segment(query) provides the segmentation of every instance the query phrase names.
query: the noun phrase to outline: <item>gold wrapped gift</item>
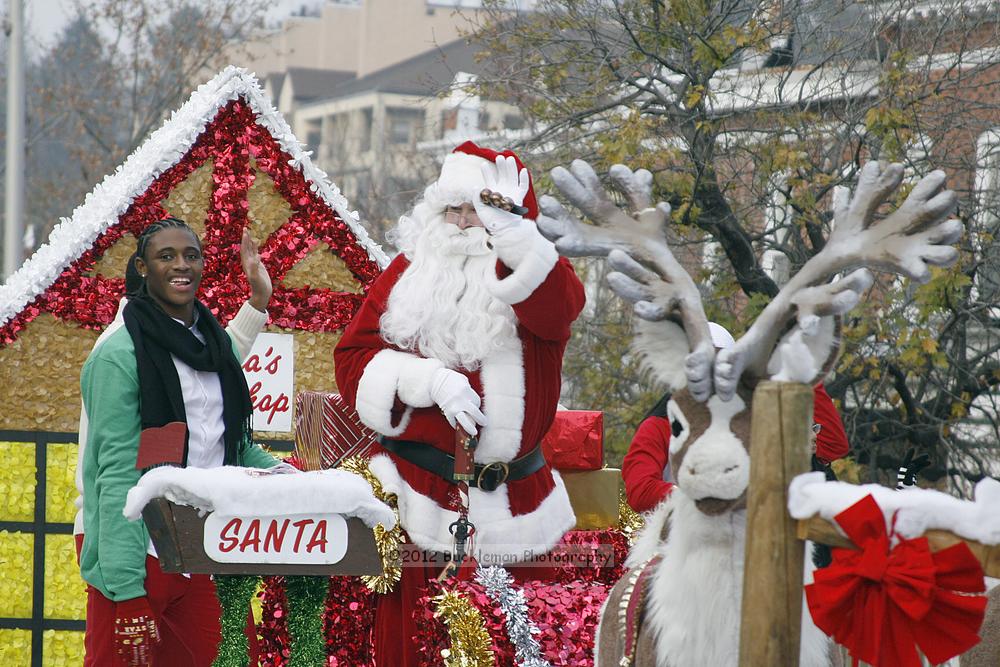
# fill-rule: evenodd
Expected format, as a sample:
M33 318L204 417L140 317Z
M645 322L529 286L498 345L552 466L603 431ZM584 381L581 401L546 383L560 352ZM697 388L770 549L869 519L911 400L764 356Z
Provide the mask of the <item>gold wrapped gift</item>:
M616 468L604 468L596 471L560 471L568 493L577 521L575 528L579 530L597 530L619 526L619 490L622 483L621 470Z

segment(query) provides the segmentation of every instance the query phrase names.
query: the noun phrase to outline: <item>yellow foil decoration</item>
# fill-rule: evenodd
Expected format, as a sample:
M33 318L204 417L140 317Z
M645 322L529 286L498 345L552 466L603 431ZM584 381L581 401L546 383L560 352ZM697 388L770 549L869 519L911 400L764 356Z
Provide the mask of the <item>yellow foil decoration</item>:
M0 460L4 461L0 469L0 521L14 521L29 522L34 520L34 499L36 474L35 463L35 443L13 442L0 442Z
M628 503L625 494L623 487L619 495L619 527L628 540L630 546L633 544L639 532L644 527L644 521L641 515L635 512Z
M393 509L396 519L396 526L390 530L386 530L379 525L375 526L374 533L377 550L382 560L383 574L375 576L364 575L361 579L369 589L376 593L385 594L393 591L401 576L401 560L399 554L399 546L403 540L402 529L399 523L396 495L385 491L377 477L370 470L367 460L361 457L351 457L340 463L339 469L359 475L370 484L376 497Z
M137 237L130 233L126 233L102 254L96 261L92 269L84 274L90 276L102 276L106 278L115 278L124 279L127 261L135 251L137 246Z
M338 257L326 243L320 242L307 253L304 258L289 270L282 281L282 285L291 289L306 287L326 288L334 291L361 294L361 287L342 259Z
M447 591L434 598L435 608L435 616L442 618L447 628L451 645L450 650L442 651L443 662L448 667L493 667L496 663L491 640L480 611L465 598L453 591Z
M44 616L47 618L69 620L84 620L86 616L86 585L80 575L76 559L74 536L69 534L50 534L45 536L45 561Z
M575 530L601 530L617 526L619 522L620 511L619 507L620 489L622 485L621 471L616 468L604 468L599 470L585 471L560 471L573 511L576 516Z
M210 205L213 188L212 175L214 168L214 161L209 159L180 183L175 186L161 203L167 214L184 220L195 232L199 238L203 238L205 233L205 219Z
M0 582L3 582L3 593L0 597L0 617L17 618L30 618L32 614L32 584L34 535L30 533L0 531Z
M0 629L0 665L22 666L31 664L31 632L27 630L9 629Z
M8 346L0 346L0 381L5 403L4 428L14 430L58 432L77 432L81 407L79 372L99 333L81 328L76 323L63 321L50 314L41 314L19 333L18 338Z
M82 664L84 653L84 631L70 631L44 630L42 640L42 648L43 664L47 667L77 667Z
M248 213L251 234L254 240L261 244L290 219L294 212L290 205L280 194L270 176L265 172L259 169L255 159L251 158L251 168L254 174L254 180L247 193Z
M46 462L46 521L57 523L72 523L75 517L76 509L74 502L77 496L77 490L75 484L75 476L78 448L75 443L51 443L47 445Z

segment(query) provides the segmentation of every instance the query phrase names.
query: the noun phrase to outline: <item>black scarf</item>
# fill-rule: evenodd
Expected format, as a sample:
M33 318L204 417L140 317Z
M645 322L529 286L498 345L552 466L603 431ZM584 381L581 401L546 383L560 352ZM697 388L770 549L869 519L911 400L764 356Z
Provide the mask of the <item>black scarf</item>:
M159 427L175 421L187 423L179 377L170 354L196 370L215 372L219 375L223 401L224 441L224 465L238 464L238 454L244 442L250 438L252 405L247 385L241 367L232 350L230 339L207 308L197 299L194 304L198 329L206 339L203 345L189 329L169 316L144 292L130 299L123 312L124 323L134 343L140 394L140 414L142 428ZM185 438L183 465L187 466L188 442Z

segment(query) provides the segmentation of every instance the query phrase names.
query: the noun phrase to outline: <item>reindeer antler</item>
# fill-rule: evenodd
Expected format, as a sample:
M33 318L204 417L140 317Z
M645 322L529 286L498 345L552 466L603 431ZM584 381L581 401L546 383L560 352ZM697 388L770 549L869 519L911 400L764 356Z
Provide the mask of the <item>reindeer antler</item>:
M950 246L962 233L962 222L947 218L955 206L958 197L951 190L943 190L945 174L936 170L919 181L902 205L885 218L877 219L876 211L902 183L903 166L891 163L883 170L877 162L869 162L861 171L853 200L846 188L839 188L835 195L834 228L823 250L809 260L769 304L735 345L719 354L715 371L715 390L724 399L731 397L744 370L763 378L770 353L789 320L797 314L803 326L818 315L841 314L854 306L858 296L870 283L870 276L860 270L834 284L822 285L837 273L858 266L869 267L903 275L923 283L930 277L929 266L948 266L958 258L958 251Z
M687 335L690 353L684 362L690 393L698 400L706 400L711 393L714 350L699 292L690 276L675 259L667 244L666 227L670 219L670 206L663 201L650 208L652 176L647 170L632 171L624 165L614 165L609 172L612 182L627 198L635 216L629 216L610 200L597 175L589 164L575 159L568 170L558 166L550 172L555 185L575 207L597 224L589 225L574 217L554 197L541 197L538 227L545 236L554 242L560 253L569 256L607 256L610 265L619 272L608 275L609 283L619 296L634 303L636 315L648 320L659 320L678 315Z

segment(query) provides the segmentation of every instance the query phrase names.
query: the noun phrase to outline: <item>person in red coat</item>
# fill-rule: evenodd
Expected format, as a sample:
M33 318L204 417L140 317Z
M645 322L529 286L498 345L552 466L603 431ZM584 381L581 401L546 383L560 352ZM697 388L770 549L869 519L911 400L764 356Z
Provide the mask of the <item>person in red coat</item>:
M650 511L669 495L673 487L668 460L671 426L666 416L666 406L671 394L665 394L644 417L634 435L623 461L622 469L627 501L636 512ZM841 418L822 384L814 386L814 459L822 466L827 467L831 461L847 456L849 446ZM718 350L733 344L732 336L721 326L713 322L710 326L714 344Z
M469 519L475 527L470 553L483 564L515 564L532 560L551 549L576 522L562 479L545 461L538 444L553 422L561 387L561 365L571 326L584 305L584 290L571 265L536 228L537 207L528 172L512 152L497 153L466 141L445 159L440 175L390 237L401 251L376 281L334 351L337 387L365 424L384 437L369 467L387 491L397 496L400 522L410 541L427 554L452 553L455 541L448 527L458 518L456 485L452 476L456 426L477 437L475 480L470 482ZM379 665L416 665L410 649L413 627L410 615L418 588L442 568L439 560L435 568L405 567L398 589L380 599L376 617L376 652ZM482 203L480 194L485 187L508 198L512 212Z

